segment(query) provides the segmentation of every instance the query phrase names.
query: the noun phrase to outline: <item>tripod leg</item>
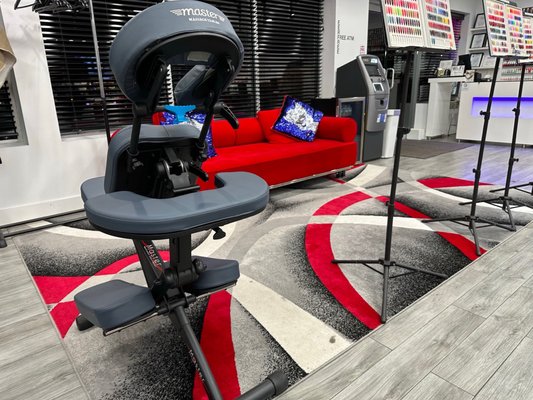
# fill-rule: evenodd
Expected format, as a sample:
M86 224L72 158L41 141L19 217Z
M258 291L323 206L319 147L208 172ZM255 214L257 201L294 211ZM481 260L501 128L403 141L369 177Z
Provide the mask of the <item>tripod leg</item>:
M384 265L383 278L383 293L382 302L381 321L382 323L386 323L387 319L388 300L389 280L390 274L390 266L386 265Z
M169 317L174 325L178 328L180 335L192 354L193 362L200 375L200 377L210 400L223 400L222 396L219 390L214 377L197 339L182 306L181 306L174 309L169 315Z
M502 207L504 211L508 214L511 227L512 231L516 231L516 226L515 224L511 206L510 201L507 199L505 199L504 198Z
M533 206L525 203L519 200L515 199L513 199L514 202L520 206L528 208L533 209Z
M400 268L401 268L415 272L418 272L437 277L446 279L449 277L445 274L439 273L420 268L398 264L397 262L396 266Z
M476 254L479 256L481 256L481 251L479 243L479 239L477 233L477 228L476 224L475 219L470 220L469 229L470 230L474 238L475 245L476 249Z

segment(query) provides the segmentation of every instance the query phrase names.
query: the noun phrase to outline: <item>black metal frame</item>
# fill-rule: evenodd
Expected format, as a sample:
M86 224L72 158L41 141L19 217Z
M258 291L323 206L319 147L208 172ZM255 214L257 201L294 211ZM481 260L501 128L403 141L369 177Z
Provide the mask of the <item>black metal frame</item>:
M510 189L517 189L523 192L533 195L533 182L521 185L511 186L514 164L520 161L515 157L515 153L520 116L523 91L526 70L526 66L525 62L522 66L516 108L512 109L515 115L509 162L508 167L505 186L500 189L491 190L491 193L495 193L503 191L503 195L497 198L485 200L479 200L478 203L487 203L500 208L508 214L511 227L513 231L516 231L516 226L512 211L514 208L523 207L533 208L533 206L527 204L510 196ZM519 189L522 187L528 186L532 184L532 192L530 193ZM472 202L467 202L460 204L464 205L469 204Z
M180 336L188 348L191 359L201 379L209 399L214 400L223 400L222 396L204 353L187 317L185 309L198 300L196 296L185 292L184 287L198 278L199 265L192 260L191 250L191 235L185 235L169 240L170 254L170 261L165 263L153 242L148 240L133 240L146 281L156 302L156 306L154 310L137 319L126 324L104 331L104 337L113 334L157 316L167 315L177 329ZM282 393L287 387L288 383L284 373L276 371L250 390L237 398L239 400L265 400ZM87 329L93 325L82 316L78 316L77 323L80 329ZM206 295L225 289L227 288L217 288Z
M385 253L384 258L376 260L341 260L335 259L331 262L335 264L360 264L383 276L383 292L382 301L381 320L384 324L387 320L389 281L396 278L418 272L447 279L448 275L434 272L416 267L400 264L391 259L392 239L394 219L396 194L401 154L402 141L404 136L410 132L410 128L405 127L407 102L408 97L409 79L407 78L404 82L402 90L402 99L400 120L396 138L394 162L389 202L387 202L387 225L386 232ZM409 49L404 69L404 76L409 78L414 51ZM390 271L390 267L396 267L409 271L391 276ZM382 273L371 265L380 265L384 268Z
M428 220L423 220L424 223L429 223L449 221L460 225L468 227L474 238L477 256L481 255L481 250L477 230L483 228L494 226L510 231L514 231L513 227L508 227L502 224L497 223L481 217L477 216L477 205L480 201L478 199L480 182L485 148L492 107L493 100L501 59L500 57L497 57L486 111L481 111L481 115L484 116L484 122L478 156L477 166L473 171L475 175L475 180L473 190L472 201L465 203L461 203L462 205L471 204L470 214L463 217L451 218L443 218ZM484 225L478 225L479 222Z
M515 199L510 196L510 189L514 189L533 196L533 181L523 184L515 185L511 186L511 183L514 165L515 163L519 162L519 159L515 158L515 154L519 119L521 112L521 103L525 78L526 69L529 64L523 63L522 68L517 103L517 107L512 111L515 113L515 117L513 135L511 146L511 150L508 169L507 173L506 184L504 188L492 190L493 194L504 190L504 196L500 197L500 198L526 207L533 208L533 207ZM531 191L522 190L522 187L532 186ZM511 223L513 223L512 215L510 214Z

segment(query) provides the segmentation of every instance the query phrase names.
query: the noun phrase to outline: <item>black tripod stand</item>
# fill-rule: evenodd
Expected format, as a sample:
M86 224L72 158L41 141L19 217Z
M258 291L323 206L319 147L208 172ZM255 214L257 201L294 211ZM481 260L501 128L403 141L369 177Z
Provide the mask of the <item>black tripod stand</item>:
M413 52L409 50L403 72L404 80L402 91L402 97L400 121L396 139L394 161L390 194L390 198L387 204L387 226L386 231L385 254L384 258L376 260L333 260L333 264L361 264L383 276L383 290L381 320L384 324L387 320L388 294L389 280L414 273L419 272L447 279L446 275L410 266L403 265L391 260L391 252L396 193L400 161L403 136L410 132L410 128L404 128L406 114L410 71L412 62ZM407 270L408 272L390 276L390 267L396 267ZM381 265L383 268L383 272L373 267L372 265Z
M515 208L523 206L524 207L533 208L532 206L510 196L510 189L516 189L525 193L533 195L533 181L526 184L511 186L514 164L519 162L519 158L515 158L515 154L519 122L521 111L521 106L523 90L527 65L522 63L521 75L516 108L513 110L515 116L510 156L509 161L505 187L500 189L491 190L491 193L504 192L503 196L499 197L498 199L488 200L486 202L502 208L509 216L510 224L514 231L516 227L513 216L512 211ZM532 190L531 193L520 188L532 186Z
M513 231L513 228L482 218L476 215L477 204L479 203L478 199L480 182L483 159L491 113L492 106L501 58L497 57L488 101L487 110L480 113L484 116L484 121L477 164L476 168L473 171L475 175L475 179L473 191L472 201L464 204L471 204L471 208L470 215L456 218L446 218L427 220L421 221L427 223L448 221L468 227L474 238L477 256L481 255L481 252L477 230L483 228L493 226L508 230ZM479 222L484 225L478 225Z

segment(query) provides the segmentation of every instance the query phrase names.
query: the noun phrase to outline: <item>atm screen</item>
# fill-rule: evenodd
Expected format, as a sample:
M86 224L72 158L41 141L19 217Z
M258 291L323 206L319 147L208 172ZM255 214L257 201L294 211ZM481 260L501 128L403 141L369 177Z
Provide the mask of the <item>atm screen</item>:
M374 83L373 85L375 90L377 91L375 92L383 92L384 90L383 85L380 83Z
M365 64L366 68L369 75L370 76L372 77L381 76L380 73L378 65L372 64Z

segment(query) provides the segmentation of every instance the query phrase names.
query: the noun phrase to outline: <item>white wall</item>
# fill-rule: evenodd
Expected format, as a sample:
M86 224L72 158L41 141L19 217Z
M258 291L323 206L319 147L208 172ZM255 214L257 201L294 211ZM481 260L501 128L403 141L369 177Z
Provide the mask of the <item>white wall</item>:
M337 68L353 60L361 53L366 53L368 33L369 0L325 0L324 9L324 50L322 64L323 75L321 93L321 97L333 97L335 92L335 74Z
M482 12L482 0L450 0L451 9L454 11L465 14L465 19L463 22L461 34L461 41L458 45L458 54L465 54L469 52L467 50L470 46L471 35L470 28L474 26L474 21L477 14Z
M14 69L14 74L19 96L23 122L27 135L27 144L18 144L12 145L0 144L0 155L3 162L0 166L0 225L32 218L76 209L82 206L79 194L79 185L86 179L104 173L106 145L104 134L62 139L59 130L38 15L29 8L13 11L14 0L3 0L0 5L7 34L17 59Z

